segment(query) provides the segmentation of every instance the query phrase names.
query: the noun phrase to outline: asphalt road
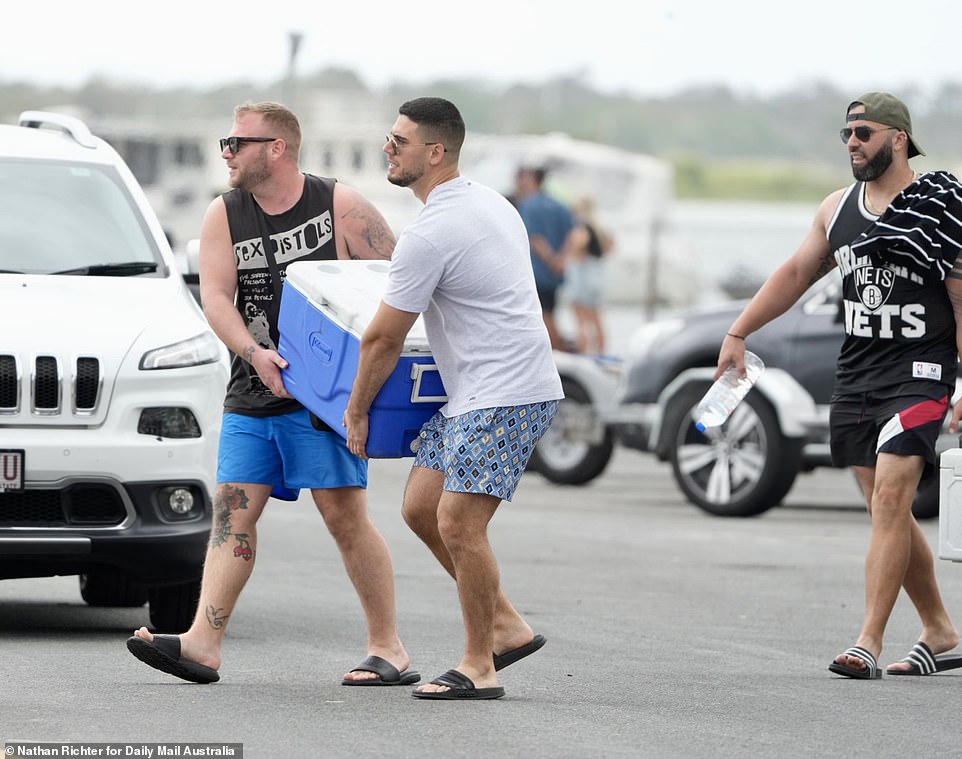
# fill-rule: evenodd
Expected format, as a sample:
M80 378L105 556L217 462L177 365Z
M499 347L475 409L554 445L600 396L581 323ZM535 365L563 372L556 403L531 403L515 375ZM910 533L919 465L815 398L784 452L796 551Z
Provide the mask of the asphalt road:
M862 617L863 557L869 530L850 474L824 470L801 476L785 505L754 519L713 518L682 501L665 466L635 452L621 450L604 476L583 488L555 487L529 474L512 504L503 506L491 529L506 590L548 643L541 652L501 672L506 698L487 702L427 702L410 698L409 688L345 688L339 678L364 655L361 613L332 542L308 502L274 504L261 523L258 567L231 622L219 684L191 685L146 668L127 653L124 642L131 629L146 621L146 609L98 610L83 606L73 577L0 582L0 740L127 743L242 742L245 757L918 757L962 756L962 672L865 682L837 678L825 669L834 655L854 642ZM402 523L398 507L409 460L373 462L370 506L391 545L396 565L402 633L416 669L429 679L457 664L463 641L454 585ZM908 600L901 598L889 627L883 663L902 657L920 631ZM962 566L938 560L937 568L947 602L962 625ZM923 525L934 546L939 528L934 520Z

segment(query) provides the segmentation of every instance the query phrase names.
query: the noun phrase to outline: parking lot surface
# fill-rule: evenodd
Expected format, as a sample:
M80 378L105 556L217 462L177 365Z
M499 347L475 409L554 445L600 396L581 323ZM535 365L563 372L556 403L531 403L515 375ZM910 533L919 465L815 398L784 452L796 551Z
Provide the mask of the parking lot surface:
M81 603L74 578L0 582L1 671L0 740L244 743L245 757L861 757L954 756L962 754L957 716L962 710L962 670L924 678L892 677L869 683L838 678L826 670L833 656L853 643L862 621L863 559L869 527L850 473L824 469L801 477L784 505L751 520L711 517L683 501L664 466L637 452L619 450L608 472L584 488L560 487L528 474L512 503L499 510L490 530L508 595L548 642L540 652L500 673L506 697L491 702L427 702L411 698L407 688L344 688L340 676L364 657L362 616L332 541L309 502L273 503L261 523L257 569L234 616L225 646L221 683L208 686L187 684L143 666L128 654L123 643L132 628L146 622L146 609L94 610ZM370 509L393 549L402 634L416 669L429 679L458 664L463 637L454 585L400 520L399 505L409 460L386 460L371 463ZM904 596L891 619L882 663L902 658L919 635L918 621ZM948 607L962 621L962 567L939 560L937 568ZM938 527L934 520L923 525L934 546Z

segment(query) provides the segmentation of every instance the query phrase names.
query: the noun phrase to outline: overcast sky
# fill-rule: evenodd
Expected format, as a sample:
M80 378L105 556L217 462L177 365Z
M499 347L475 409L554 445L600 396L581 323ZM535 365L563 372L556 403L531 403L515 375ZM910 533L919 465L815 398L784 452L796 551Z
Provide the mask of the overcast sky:
M559 75L581 75L587 84L609 92L627 90L637 95L670 94L687 85L723 83L745 93L767 95L819 78L857 94L870 89L898 89L911 84L932 88L945 80L962 80L962 3L957 0L808 0L804 3L782 3L771 0L587 0L483 0L469 3L458 0L354 0L310 3L303 0L162 0L146 3L116 0L10 0L4 4L0 26L0 81L76 86L97 74L121 82L204 87L247 79L260 85L280 78L288 68L291 32L302 34L295 70L303 75L331 65L353 70L375 89L397 79L418 82L444 75L479 78L493 84L538 83Z

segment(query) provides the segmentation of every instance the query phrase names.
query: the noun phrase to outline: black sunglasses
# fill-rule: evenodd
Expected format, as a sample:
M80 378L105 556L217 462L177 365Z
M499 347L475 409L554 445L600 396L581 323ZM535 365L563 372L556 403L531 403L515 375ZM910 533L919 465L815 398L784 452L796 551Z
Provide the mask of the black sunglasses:
M231 136L233 137L221 138L219 142L221 153L226 149L233 155L236 155L240 148L245 143L253 143L272 142L279 138L259 137L245 137Z
M854 133L858 141L864 143L870 141L875 132L880 131L897 130L893 127L884 127L880 129L876 129L866 126L858 126L853 128L849 127L842 128L839 133L842 142L847 144Z

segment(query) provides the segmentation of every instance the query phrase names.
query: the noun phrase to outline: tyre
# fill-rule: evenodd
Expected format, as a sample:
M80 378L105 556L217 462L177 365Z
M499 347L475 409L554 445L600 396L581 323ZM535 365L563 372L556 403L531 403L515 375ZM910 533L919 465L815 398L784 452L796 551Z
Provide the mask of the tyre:
M117 570L109 569L100 569L92 572L79 575L79 584L81 596L88 605L99 607L136 607L143 606L147 601L147 590L130 582L126 575Z
M198 604L200 592L200 579L188 583L169 586L153 587L148 590L150 623L154 630L161 632L180 633L186 631L192 623Z
M745 517L758 515L777 505L791 489L801 465L802 440L783 437L774 411L763 396L752 390L720 428L711 429L704 435L694 425L692 414L708 385L691 385L680 392L665 415L665 431L670 443L669 455L676 481L687 499L708 513L719 516Z
M561 402L557 413L550 426L535 448L528 468L541 474L549 481L557 484L580 485L588 482L603 473L611 458L615 439L610 429L605 427L597 441L591 439L591 427L598 423L593 419L591 397L581 384L570 378L562 377L562 383L565 397Z

